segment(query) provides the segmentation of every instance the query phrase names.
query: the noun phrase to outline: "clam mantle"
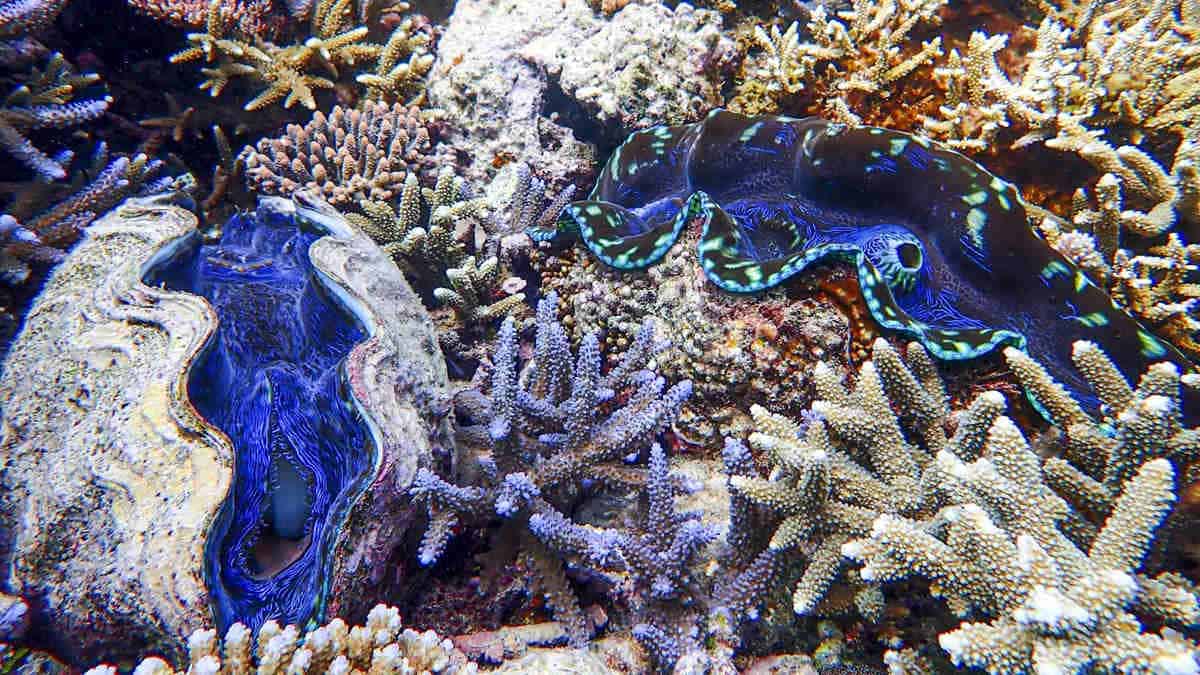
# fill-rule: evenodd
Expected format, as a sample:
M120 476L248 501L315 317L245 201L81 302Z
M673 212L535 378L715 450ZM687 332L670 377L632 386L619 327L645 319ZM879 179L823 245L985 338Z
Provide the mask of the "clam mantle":
M6 358L0 380L3 408L0 474L0 587L26 598L34 617L33 634L75 665L153 650L177 660L185 656L187 635L213 622L204 571L208 534L232 485L234 456L228 437L201 417L187 399L189 373L215 332L218 317L203 298L144 285L146 272L199 241L196 218L191 212L165 203L130 200L89 227L84 239L49 279ZM395 266L373 243L328 213L317 220L328 233L310 246L309 256L325 290L360 322L367 336L345 358L346 388L366 423L374 455L368 478L346 513L332 541L319 605L345 617L367 611L357 601L384 593L382 571L407 527L407 489L418 465L429 458L431 440L445 431L429 403L446 385L445 371L429 317ZM272 201L267 208L291 213L290 202Z

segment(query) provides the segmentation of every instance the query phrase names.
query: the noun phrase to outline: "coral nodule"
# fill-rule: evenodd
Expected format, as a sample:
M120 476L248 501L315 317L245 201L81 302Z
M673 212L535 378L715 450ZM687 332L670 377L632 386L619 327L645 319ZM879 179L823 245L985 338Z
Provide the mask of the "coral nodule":
M717 109L701 123L672 127L660 126L631 135L607 163L588 199L566 207L557 232L578 233L598 259L618 269L641 269L660 261L690 223L700 221L699 261L710 282L730 292L752 293L776 286L822 260L841 260L855 265L865 302L878 324L917 340L940 360L975 359L1006 345L1027 349L1092 410L1098 402L1069 364L1072 343L1083 338L1099 343L1129 376L1155 362L1169 359L1187 370L1193 366L1184 355L1146 330L1027 225L1025 204L1016 188L965 157L919 136L873 127L852 128L816 118L749 117ZM1198 395L1188 390L1185 411L1190 418L1200 413ZM542 241L556 232L532 228L530 235Z

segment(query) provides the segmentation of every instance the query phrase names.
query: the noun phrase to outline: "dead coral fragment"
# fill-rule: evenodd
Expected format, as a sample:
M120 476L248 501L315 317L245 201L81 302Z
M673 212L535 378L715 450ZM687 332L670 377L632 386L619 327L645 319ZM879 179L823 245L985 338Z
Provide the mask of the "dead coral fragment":
M447 639L442 639L432 631L421 633L403 627L398 610L381 604L371 610L364 626L349 627L341 618L302 634L295 626L280 627L274 620L265 623L255 635L242 624L236 623L229 628L223 640L218 640L215 630L198 630L188 639L189 665L183 672L196 673L205 672L235 675L273 675L313 673L443 673L449 675L475 673L478 669ZM177 672L163 660L153 657L140 662L135 672L171 675ZM86 675L116 675L117 668L103 664L88 671Z
M305 126L289 125L281 138L261 140L256 147L243 150L247 177L252 190L265 194L289 195L302 189L318 192L333 206L342 207L360 200L384 201L396 197L410 172L426 167L431 161L431 132L418 109L376 102L367 103L364 110L348 110L336 105L328 116L318 111Z

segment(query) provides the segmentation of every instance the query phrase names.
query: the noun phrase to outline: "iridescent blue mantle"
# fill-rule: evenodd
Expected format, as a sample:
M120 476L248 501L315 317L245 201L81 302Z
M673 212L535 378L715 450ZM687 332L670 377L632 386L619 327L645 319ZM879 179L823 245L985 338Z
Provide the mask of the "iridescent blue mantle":
M228 435L235 450L234 485L208 538L206 574L220 631L237 620L255 629L268 619L299 625L321 617L324 608L330 552L338 527L371 467L373 449L368 431L348 395L342 365L349 351L366 336L354 317L330 298L309 259L308 248L321 234L302 230L289 216L254 214L232 218L226 225L219 243L196 246L148 273L147 283L204 296L218 313L219 329L189 376L189 400L206 419Z

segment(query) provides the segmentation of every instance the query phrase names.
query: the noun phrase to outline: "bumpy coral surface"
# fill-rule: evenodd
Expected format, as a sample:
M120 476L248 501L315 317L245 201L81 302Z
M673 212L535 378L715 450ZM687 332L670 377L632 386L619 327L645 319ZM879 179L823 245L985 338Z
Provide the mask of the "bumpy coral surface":
M697 119L706 111L721 104L721 74L734 52L732 42L722 34L720 14L706 10L698 10L686 3L679 3L673 11L656 2L642 2L628 5L580 44L572 45L570 56L562 62L560 80L563 90L590 109L595 109L601 121L620 121L622 129L641 128L660 123L676 124Z
M844 389L831 369L820 372L814 414L803 426L756 408L756 431L748 441L776 467L770 479L733 475L733 491L782 517L766 550L803 552L809 561L793 595L797 613L820 613L849 558L866 564L859 571L845 571L860 612L877 622L885 606L879 585L916 575L925 577L958 617L994 617L993 623L967 623L942 635L940 644L957 664L982 667L993 673L1031 672L1052 665L1067 672L1088 666L1103 672L1193 672L1197 647L1170 628L1156 634L1144 630L1132 613L1183 626L1193 624L1200 610L1194 590L1176 575L1139 573L1150 542L1175 500L1175 468L1194 455L1195 431L1181 426L1179 373L1167 363L1152 367L1135 391L1118 373L1112 361L1091 343L1077 343L1076 361L1119 429L1112 437L1029 357L1010 348L1008 356L1028 395L1047 407L1069 437L1041 461L1005 411L1005 398L995 390L978 396L967 408L952 416L932 362L918 345L910 345L908 365L881 339L852 390ZM1151 451L1149 434L1171 441ZM1105 443L1107 452L1088 451L1088 444Z
M300 189L314 190L336 207L359 200L389 200L398 195L408 174L428 167L432 162L432 146L431 131L417 108L375 102L367 104L364 110L346 109L336 105L327 116L318 110L306 125L288 125L284 137L261 140L255 148L246 148L243 152L248 180L252 189L264 194L289 196Z

